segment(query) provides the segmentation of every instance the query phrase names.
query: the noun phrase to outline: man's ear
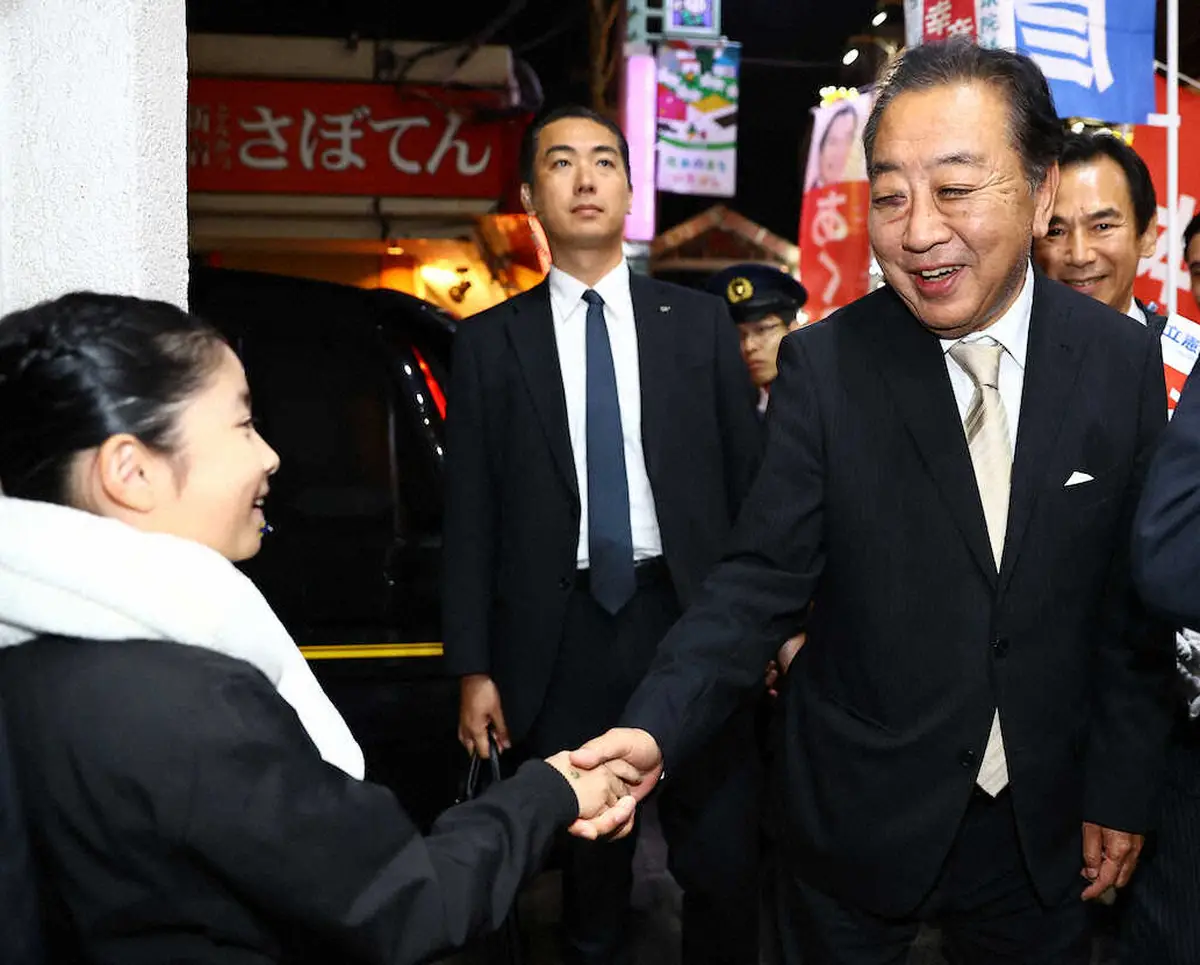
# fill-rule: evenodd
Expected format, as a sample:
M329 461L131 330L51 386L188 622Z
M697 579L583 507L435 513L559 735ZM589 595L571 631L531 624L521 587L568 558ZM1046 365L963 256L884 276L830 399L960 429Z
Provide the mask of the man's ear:
M1055 200L1060 181L1060 168L1056 161L1048 169L1043 181L1034 192L1035 207L1032 234L1035 241L1046 237L1053 212Z
M527 215L535 217L538 215L534 204L531 186L527 183L523 183L520 188L520 198L523 208Z
M84 476L81 481L85 489L85 497L93 501L99 499L130 512L142 514L151 512L160 504L164 486L175 485L168 460L151 452L143 443L131 434L123 433L109 437L96 451L88 466L83 467Z
M1139 257L1143 259L1153 257L1157 246L1158 234L1158 230L1157 211L1152 215L1146 230L1139 238Z

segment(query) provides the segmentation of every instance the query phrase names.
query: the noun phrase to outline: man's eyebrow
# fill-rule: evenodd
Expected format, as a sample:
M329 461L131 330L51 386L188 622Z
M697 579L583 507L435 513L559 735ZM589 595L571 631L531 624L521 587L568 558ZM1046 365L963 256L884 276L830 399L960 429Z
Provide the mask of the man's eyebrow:
M1088 220L1111 219L1124 217L1122 213L1117 207L1111 206L1090 212L1086 216Z
M569 145L553 145L545 149L544 153L545 157L555 153L579 154L578 150L574 147ZM616 155L619 153L616 147L609 145L602 144L596 145L589 149L589 154L609 154Z
M966 166L981 167L985 165L985 160L981 155L968 151L957 151L937 156L934 160L934 166ZM900 171L900 165L890 161L874 161L869 166L869 178L873 180L881 175Z
M935 166L983 166L985 162L983 158L979 155L969 151L958 151L938 156L935 160Z

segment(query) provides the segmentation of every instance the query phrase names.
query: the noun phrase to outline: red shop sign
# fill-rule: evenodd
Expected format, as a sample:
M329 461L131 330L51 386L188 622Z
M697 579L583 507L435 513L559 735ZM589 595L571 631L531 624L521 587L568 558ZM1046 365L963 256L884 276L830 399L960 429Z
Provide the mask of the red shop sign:
M188 148L189 189L195 191L430 197L498 199L516 178L520 139L529 116L490 120L475 119L480 108L499 109L501 96L487 91L459 91L430 87L407 87L400 90L389 84L234 80L222 78L192 78L189 83Z

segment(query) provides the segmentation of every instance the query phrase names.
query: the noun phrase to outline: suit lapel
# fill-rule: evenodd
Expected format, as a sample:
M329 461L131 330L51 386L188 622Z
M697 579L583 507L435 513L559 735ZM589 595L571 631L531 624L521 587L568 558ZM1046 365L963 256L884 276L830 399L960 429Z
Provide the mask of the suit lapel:
M544 282L525 295L509 302L512 312L507 325L509 336L523 373L525 381L554 459L570 491L578 498L578 485L569 433L565 396L550 301L549 282Z
M1042 275L1036 274L1031 318L1016 448L1014 456L1008 520L1001 572L1001 590L1007 584L1017 560L1033 508L1040 492L1045 489L1047 466L1054 464L1052 459L1084 353L1084 343L1078 336L1078 325L1072 317L1072 307Z
M674 376L676 367L670 361L675 348L675 332L673 307L663 287L651 279L632 272L630 286L638 344L643 450L648 474L654 484L661 433L668 423L667 410L670 393L670 381Z
M933 480L983 574L993 585L998 577L973 468L941 345L937 338L922 328L898 299L894 298L891 311L881 312L875 323L881 354L878 370L891 391L898 410Z

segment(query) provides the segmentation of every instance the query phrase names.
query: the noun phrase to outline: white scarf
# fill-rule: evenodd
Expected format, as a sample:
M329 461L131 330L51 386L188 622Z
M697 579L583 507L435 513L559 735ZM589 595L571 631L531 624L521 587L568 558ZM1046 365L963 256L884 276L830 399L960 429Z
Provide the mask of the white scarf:
M325 695L296 645L255 585L217 552L198 543L171 535L144 533L120 521L53 504L0 497L0 647L23 644L43 634L107 641L141 639L196 646L245 661L260 670L293 709L324 760L360 780L364 774L364 755L340 714Z

